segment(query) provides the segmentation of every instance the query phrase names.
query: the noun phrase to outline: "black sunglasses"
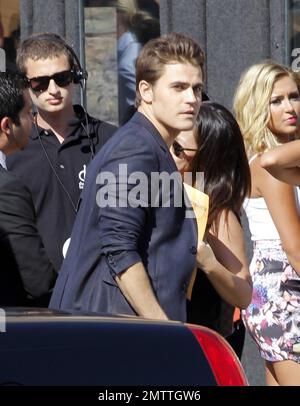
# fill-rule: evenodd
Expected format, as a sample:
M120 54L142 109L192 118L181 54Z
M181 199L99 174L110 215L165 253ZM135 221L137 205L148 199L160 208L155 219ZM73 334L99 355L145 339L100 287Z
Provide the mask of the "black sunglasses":
M56 73L51 76L42 76L31 78L32 79L27 78L28 83L31 89L35 92L43 92L47 90L49 86L49 82L53 79L58 86L61 87L65 87L69 85L73 80L74 76L74 74L72 70L66 70L68 71L64 71Z
M182 152L186 151L190 151L197 152L197 149L189 148L185 148L180 145L177 141L174 141L173 146L174 153L176 157L179 157Z

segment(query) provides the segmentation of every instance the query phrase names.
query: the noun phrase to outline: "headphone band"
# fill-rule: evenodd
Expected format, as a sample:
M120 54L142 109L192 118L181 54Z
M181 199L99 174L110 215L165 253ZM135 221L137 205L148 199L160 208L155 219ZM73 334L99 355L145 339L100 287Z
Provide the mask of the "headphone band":
M73 57L74 61L75 59L77 69L75 69L75 75L77 75L76 82L74 77L74 82L77 83L81 81L82 80L87 80L88 78L88 72L84 69L83 69L77 56L74 50L71 46L66 43L63 44L65 45L67 50L69 50L69 51Z

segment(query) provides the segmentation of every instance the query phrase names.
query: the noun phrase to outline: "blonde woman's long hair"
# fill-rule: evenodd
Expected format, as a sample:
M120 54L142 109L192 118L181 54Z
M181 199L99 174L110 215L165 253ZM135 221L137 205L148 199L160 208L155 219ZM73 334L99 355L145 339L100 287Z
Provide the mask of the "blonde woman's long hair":
M299 90L300 86L300 79L298 75L286 66L269 61L267 61L252 66L243 73L241 77L235 93L233 105L237 121L242 131L247 152L249 156L271 149L281 144L278 139L268 128L270 117L270 100L275 82L281 78L287 76L294 80Z

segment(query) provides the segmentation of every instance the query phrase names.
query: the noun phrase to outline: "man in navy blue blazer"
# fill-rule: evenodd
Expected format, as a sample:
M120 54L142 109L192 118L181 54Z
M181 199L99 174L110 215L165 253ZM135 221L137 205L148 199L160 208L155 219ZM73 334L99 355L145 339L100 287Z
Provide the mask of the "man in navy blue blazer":
M53 309L89 311L111 314L139 315L147 318L186 320L186 292L193 269L196 265L197 243L196 219L188 217L179 174L168 149L180 131L192 129L200 107L203 84L203 73L204 55L200 47L190 38L182 34L171 33L149 41L142 50L137 61L136 74L137 90L136 103L138 110L129 122L114 135L96 156L88 168L85 185L81 198L80 207L72 233L70 246L58 278L50 304Z

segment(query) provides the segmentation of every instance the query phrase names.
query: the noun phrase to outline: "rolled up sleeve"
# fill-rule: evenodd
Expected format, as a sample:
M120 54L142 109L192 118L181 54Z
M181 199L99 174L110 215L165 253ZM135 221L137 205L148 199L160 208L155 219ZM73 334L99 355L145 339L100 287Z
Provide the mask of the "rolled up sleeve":
M101 170L114 175L115 181L115 185L110 185L108 194L111 201L117 203L99 208L99 234L101 254L105 255L109 268L114 276L121 273L138 262L142 261L139 250L141 239L145 233L147 225L147 220L150 214L151 208L151 173L158 171L158 164L156 155L150 143L145 143L145 139L137 136L133 147L132 136L128 141L124 140L107 164ZM127 181L132 174L137 172L142 173L143 187L143 192L139 199L140 203L136 208L127 202L126 207L119 207L124 205L124 196L129 196L131 191L135 196L136 187L141 184ZM126 165L126 176L120 174L120 165ZM99 184L99 190L108 186L104 182Z

